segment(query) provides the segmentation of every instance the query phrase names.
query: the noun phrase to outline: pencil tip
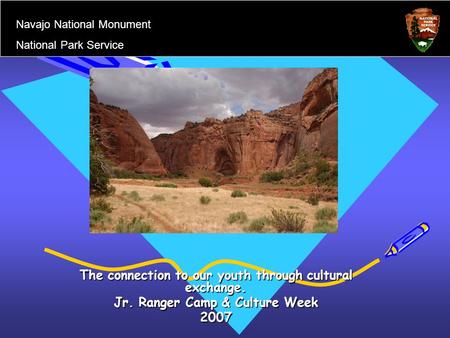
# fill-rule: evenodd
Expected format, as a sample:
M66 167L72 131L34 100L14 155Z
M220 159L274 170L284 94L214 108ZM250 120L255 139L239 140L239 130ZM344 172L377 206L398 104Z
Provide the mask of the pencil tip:
M391 245L388 249L385 254L385 257L389 257L393 255L395 255L395 251L393 247L393 245Z

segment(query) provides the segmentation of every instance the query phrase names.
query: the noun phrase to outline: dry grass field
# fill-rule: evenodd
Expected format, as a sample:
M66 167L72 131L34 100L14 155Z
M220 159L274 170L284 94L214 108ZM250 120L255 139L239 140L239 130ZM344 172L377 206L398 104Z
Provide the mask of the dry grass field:
M115 193L107 197L102 197L98 204L106 202L109 209L106 213L94 214L91 208L91 231L104 233L125 232L188 233L232 233L255 232L324 232L335 231L337 226L337 201L320 201L316 206L298 197L294 187L254 182L248 182L244 184L231 184L218 187L202 187L194 179L166 179L158 181L133 179L112 179L111 184L115 189ZM288 223L295 219L304 221L301 229L279 228L273 220L273 210L278 211L279 221ZM233 191L242 191L245 196L232 198ZM326 220L329 229L318 222ZM134 231L129 229L136 225L138 230Z

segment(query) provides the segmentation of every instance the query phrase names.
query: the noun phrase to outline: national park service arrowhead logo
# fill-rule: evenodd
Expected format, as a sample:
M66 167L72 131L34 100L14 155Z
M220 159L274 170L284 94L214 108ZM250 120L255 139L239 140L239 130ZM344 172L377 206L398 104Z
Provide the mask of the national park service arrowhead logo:
M409 37L420 52L424 52L430 48L433 43L436 36L437 36L439 27L440 19L439 15L434 15L431 9L425 8L418 8L420 9L415 9L412 13L405 15L407 28Z

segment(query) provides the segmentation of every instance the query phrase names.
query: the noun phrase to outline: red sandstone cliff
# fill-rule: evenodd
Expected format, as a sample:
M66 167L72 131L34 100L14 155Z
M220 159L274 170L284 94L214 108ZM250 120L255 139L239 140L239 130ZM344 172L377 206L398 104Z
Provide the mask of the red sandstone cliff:
M160 135L152 140L155 147L167 170L171 172L189 172L202 171L219 172L226 175L233 174L249 174L267 170L279 169L285 167L295 156L300 151L310 152L319 151L331 159L337 159L337 69L326 69L312 80L305 90L303 97L301 101L265 114L259 111L251 110L239 117L228 118L223 121L207 118L204 122L198 123L187 122L185 128L173 134Z
M222 121L208 117L203 123L186 123L185 128L173 134L158 135L152 141L166 168L171 172L194 172L198 170L202 171L219 172L225 175L254 173L260 171L284 167L295 157L295 150L297 125L290 117L283 120L280 116L265 114L259 111L251 110L239 117L228 118ZM278 111L298 108L298 104L282 108Z
M95 95L91 90L90 97L90 110L91 126L93 132L100 142L101 147L105 156L117 166L122 169L155 175L162 175L167 173L152 143L140 125L132 115L126 110L116 107L99 103Z
M309 152L314 151L318 151L330 158L337 159L338 105L338 78L337 69L326 69L314 78L305 89L300 106L301 113L301 121L299 125L297 143L297 150Z

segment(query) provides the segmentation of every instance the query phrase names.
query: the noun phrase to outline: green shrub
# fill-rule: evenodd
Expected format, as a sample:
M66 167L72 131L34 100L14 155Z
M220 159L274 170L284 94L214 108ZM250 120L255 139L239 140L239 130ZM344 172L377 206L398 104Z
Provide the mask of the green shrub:
M246 193L241 191L242 190L235 190L231 193L231 197L236 198L242 197L246 197L247 195Z
M294 172L296 175L301 174L305 172L309 169L311 168L311 164L307 161L304 161L300 160L296 162L295 161Z
M104 224L109 222L112 220L111 219L108 214L112 212L113 210L112 206L103 198L96 198L91 201L90 206L90 224L93 225L100 226L104 226Z
M126 191L124 191L120 194L123 196L127 196L128 194L128 192Z
M314 166L316 173L316 175L320 175L324 173L326 173L330 171L330 167L329 163L325 160L324 159L320 159L316 161Z
M148 174L144 173L137 173L133 171L126 170L117 168L114 168L112 173L114 178L123 179L146 179L150 180L155 178L154 177Z
M101 210L95 209L91 209L90 212L90 222L91 226L93 225L100 226L104 226L104 224L109 222L112 220L111 219L107 214L107 213Z
M144 221L142 217L134 217L130 220L125 220L124 218L120 218L119 222L116 226L116 232L119 233L150 233L154 232L152 225Z
M337 214L335 209L326 207L316 210L315 217L318 220L330 220L335 217L336 217Z
M328 221L324 220L319 220L319 221L315 223L313 227L313 231L319 233L328 233L337 232L337 224L330 224Z
M337 183L338 172L337 165L330 165L328 161L325 159L324 155L319 152L310 153L300 152L292 162L294 164L284 172L286 177L301 176L305 183L318 185L319 186L323 186L336 187L338 182Z
M315 164L315 170L314 174L316 182L319 185L333 186L337 186L338 173L337 170L337 165L332 166L326 161L322 159L319 159Z
M167 176L169 178L186 178L187 176L184 172L180 171L179 171L172 173L168 173Z
M247 232L251 232L260 233L264 232L264 230L265 226L270 224L270 219L266 217L261 217L252 221L249 226L245 229Z
M158 194L154 194L150 199L153 201L162 202L160 201L165 201L165 199L164 195Z
M214 192L218 192L220 190L218 188L214 188L213 191Z
M311 194L306 201L308 203L314 206L318 205L319 203L319 198L317 194Z
M238 211L240 212L236 212L229 214L228 219L228 223L230 224L235 223L239 223L241 224L247 222L248 218L246 213L243 211Z
M338 185L338 167L337 165L333 165L331 168L330 177L329 175L328 185L331 186L337 187Z
M256 192L249 192L249 195L256 196L259 194Z
M141 201L142 199L137 191L133 191L129 193L128 196L130 199L136 202Z
M289 177L300 175L305 173L313 166L313 162L318 158L320 157L320 154L316 153L307 153L302 151L297 155L293 161L292 160L293 165L291 168L286 171L286 175Z
M154 185L156 186L154 187L158 187L173 188L177 188L177 185L173 183L159 183Z
M111 213L113 210L112 206L103 198L96 198L98 199L93 199L90 205L91 210L98 210L107 213Z
M294 233L303 232L306 221L304 213L298 213L287 211L272 209L272 217L271 222L277 231L277 232L281 233L294 232Z
M200 199L200 203L204 205L206 205L210 203L211 202L211 198L207 196L201 196Z
M263 173L260 178L261 182L277 182L283 179L284 177L284 176L283 172L279 171L269 171Z
M201 186L206 187L212 187L213 185L213 181L212 183L211 179L204 177L203 177L199 179L198 182Z

